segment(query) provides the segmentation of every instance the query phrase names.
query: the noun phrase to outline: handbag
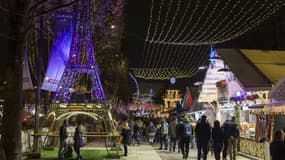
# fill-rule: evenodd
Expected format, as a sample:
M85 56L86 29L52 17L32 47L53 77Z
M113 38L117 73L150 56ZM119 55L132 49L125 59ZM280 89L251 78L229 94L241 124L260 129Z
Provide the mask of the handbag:
M123 144L123 136L120 136L119 138L119 142L117 143L122 144Z

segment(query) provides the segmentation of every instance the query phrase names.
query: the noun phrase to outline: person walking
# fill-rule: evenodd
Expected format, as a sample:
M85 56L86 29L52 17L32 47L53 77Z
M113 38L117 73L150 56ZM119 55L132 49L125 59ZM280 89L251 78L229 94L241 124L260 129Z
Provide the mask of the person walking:
M129 144L130 145L134 145L134 127L135 123L132 117L129 122L130 133Z
M176 133L176 127L177 123L175 118L173 118L169 125L169 136L170 138L169 151L173 150L171 151L175 152L176 146L176 140L177 142Z
M178 142L178 152L179 154L182 146L183 136L184 129L184 125L183 125L184 123L182 118L179 118L179 121L177 125L176 126L176 135Z
M214 120L214 128L212 129L212 133L213 147L215 158L216 160L220 160L221 158L221 156L220 155L223 148L224 136L224 132L222 128L220 127L220 123L217 119L215 122Z
M203 151L203 160L205 160L207 159L208 149L208 145L211 134L211 128L209 124L206 120L207 120L207 116L206 115L202 115L201 121L197 123L195 130L196 139L197 143L198 155L198 160L200 160L202 153L202 149Z
M237 144L238 139L240 135L237 123L234 121L236 120L234 116L231 119L231 121L227 121L225 122L223 127L225 136L225 138L224 142L227 142L224 145L223 155L223 159L226 159L226 156L227 152L228 152L230 156L230 160L236 160Z
M149 123L148 129L148 133L149 143L152 144L154 143L154 139L156 131L156 128L152 121Z
M123 123L122 131L121 134L123 138L122 143L123 143L124 151L124 156L127 156L128 154L128 146L130 135L130 130L129 126L127 122Z
M270 153L272 160L285 160L285 154L284 150L285 152L284 136L284 132L281 130L277 130L274 135L273 140L272 144L271 142L270 145Z
M77 158L75 159L80 160L82 159L82 156L80 154L80 149L83 145L84 144L83 141L83 127L81 121L78 121L77 127L76 127L74 135L74 149L77 155Z
M64 157L66 150L67 152L67 147L66 138L68 137L67 130L67 122L68 121L64 120L62 125L60 126L59 133L59 145L58 156L58 160L62 160Z
M160 144L160 148L158 149L163 149L163 145L163 143L165 148L164 149L167 150L168 148L168 127L169 129L168 123L166 119L163 119L161 126L161 133Z
M183 134L181 140L182 138L181 145L181 150L183 157L183 159L187 159L188 158L189 150L190 142L192 134L192 129L188 119L184 119L183 128Z

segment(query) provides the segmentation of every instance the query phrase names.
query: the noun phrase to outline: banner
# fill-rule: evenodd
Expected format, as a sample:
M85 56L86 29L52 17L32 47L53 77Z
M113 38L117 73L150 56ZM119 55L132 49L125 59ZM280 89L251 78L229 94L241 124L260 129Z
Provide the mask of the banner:
M44 79L43 84L41 89L51 91L56 91L58 87L58 85L64 72L66 64L68 60L72 41L73 29L73 18L72 14L61 13L57 13L55 16L55 28L54 33L55 33L52 47L47 70Z
M227 102L229 98L229 92L228 85L226 80L221 80L217 82L216 81L217 92L218 100L220 103Z

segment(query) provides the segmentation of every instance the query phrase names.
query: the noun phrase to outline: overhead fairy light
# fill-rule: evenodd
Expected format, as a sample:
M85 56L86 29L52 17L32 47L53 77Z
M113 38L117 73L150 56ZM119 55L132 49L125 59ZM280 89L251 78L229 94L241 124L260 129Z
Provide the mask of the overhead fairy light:
M150 79L157 79L162 80L169 79L172 77L180 78L189 77L193 76L198 70L198 67L206 63L207 59L210 49L208 46L172 46L167 49L163 51L158 51L165 53L155 57L144 63L149 63L148 67L142 68L132 68L134 74L137 78Z
M235 38L253 28L269 18L273 14L280 10L280 9L285 3L283 0L262 0L254 1L232 0L221 0L217 2L212 0L209 0L206 4L199 0L194 4L189 7L189 4L194 2L186 0L177 1L176 5L171 5L172 0L168 2L168 6L164 5L166 0L159 0L161 1L152 2L152 16L150 21L156 23L155 28L153 24L148 30L148 37L144 40L149 43L180 45L203 45L223 42ZM158 23L164 20L162 25L158 28ZM187 18L183 15L188 13ZM161 10L165 10L167 12L161 12ZM193 10L189 14L188 10ZM180 25L181 21L185 25ZM181 10L185 11L181 14ZM178 34L171 34L173 33L180 33ZM167 33L164 34L166 29ZM172 8L169 8L170 4ZM158 38L157 35L161 35ZM245 26L244 24L249 24ZM178 23L178 25L174 25ZM171 17L173 18L166 18Z
M205 45L219 43L233 39L245 33L256 26L265 21L272 15L279 11L281 7L285 4L285 1L281 0L259 0L254 1L232 0L222 0L216 1L210 0L205 3L200 0L195 1L183 0L179 0L175 4L173 0L162 0L156 1L152 0L151 3L149 23L144 44L143 55L141 59L140 65L135 75L141 78L150 78L148 76L158 79L170 78L171 74L165 74L168 72L172 71L176 74L185 73L184 77L191 75L196 72L198 67L207 59L205 52ZM163 68L169 68L167 71ZM156 73L154 72L162 72L163 73Z
M137 78L148 79L164 80L169 79L174 77L179 78L190 77L194 75L195 74L188 74L184 72L179 72L177 68L159 68L145 69L134 68L130 69L132 70L134 74Z
M165 46L167 47L153 46L159 49L154 49L155 54L154 54L150 56L151 58L144 61L145 66L142 68L179 68L179 72L184 72L189 74L187 75L189 75L196 71L200 65L204 64L208 56L209 51L209 47L207 46Z

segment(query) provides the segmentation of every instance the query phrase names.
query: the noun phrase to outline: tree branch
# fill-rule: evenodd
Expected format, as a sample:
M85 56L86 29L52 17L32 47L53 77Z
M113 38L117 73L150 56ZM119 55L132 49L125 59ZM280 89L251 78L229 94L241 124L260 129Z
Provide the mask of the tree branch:
M71 6L75 4L81 0L74 0L74 1L69 3L58 6L47 11L45 11L34 16L37 17L43 16L47 14L58 10L66 7Z
M47 0L42 0L38 2L29 8L27 12L28 14L28 15L34 10L35 10L45 3L49 1Z

